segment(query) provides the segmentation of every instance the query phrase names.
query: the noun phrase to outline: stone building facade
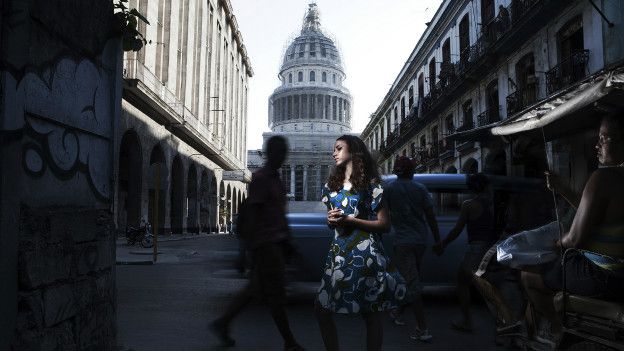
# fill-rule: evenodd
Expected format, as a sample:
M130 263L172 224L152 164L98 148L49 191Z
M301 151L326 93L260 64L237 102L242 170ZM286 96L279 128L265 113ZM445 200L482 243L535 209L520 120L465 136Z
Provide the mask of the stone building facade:
M8 0L0 3L0 162L0 350L116 350L115 259L115 240L111 207L113 199L114 146L116 142L121 102L122 50L111 0L35 1Z
M401 155L413 157L419 173L474 173L480 171L493 174L525 176L541 176L547 165L544 140L534 136L505 138L491 136L490 129L500 123L514 120L530 109L614 65L622 58L620 39L618 26L610 26L590 2L580 1L514 0L444 0L424 33L418 41L388 93L381 101L361 136L370 148L380 152L379 164L386 173L392 170L394 159ZM570 173L570 169L585 168L584 175L577 176L576 189L580 186L595 162L587 138L582 138L581 151L588 157L576 158L576 165L565 163L563 157L555 166L560 174ZM621 0L603 1L602 10L612 20L621 22Z
M145 13L152 24L148 26L141 25L140 29L151 42L139 53L127 53L124 58L124 97L120 125L121 137L116 145L117 165L114 205L116 228L122 233L127 226L137 226L144 220L149 221L159 233L210 232L224 230L246 193L246 182L250 180L250 173L246 168L246 145L248 82L253 73L229 0L194 1L182 0L164 1L131 0L129 5ZM238 173L242 177L230 178L228 173Z
M274 90L268 101L268 124L272 131L262 135L265 141L273 135L284 135L289 141L290 148L288 157L281 170L281 176L292 200L299 201L318 201L321 188L328 176L333 163L331 155L335 139L341 135L351 132L351 117L352 99L348 90L343 84L346 77L340 53L334 41L321 29L319 11L316 4L311 3L305 16L300 34L288 46L284 53L282 64L278 75L281 85ZM250 150L248 166L251 171L261 163L261 152L257 150Z

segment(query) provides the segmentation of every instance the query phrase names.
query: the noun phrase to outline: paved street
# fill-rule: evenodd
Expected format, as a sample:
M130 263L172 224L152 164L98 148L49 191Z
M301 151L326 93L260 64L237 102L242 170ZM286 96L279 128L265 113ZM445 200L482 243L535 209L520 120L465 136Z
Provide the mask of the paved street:
M230 264L236 252L236 241L229 237L217 235L190 240L160 242L161 258L154 265L117 265L118 341L121 350L219 350L216 340L207 330L208 322L217 316L232 294L244 285L245 280L238 277ZM428 297L426 303L431 332L435 336L432 343L424 344L409 340L409 327L395 327L387 321L384 330L384 350L409 350L420 348L431 350L494 350L492 322L483 305L476 305L475 318L478 331L473 334L458 333L449 329L448 321L457 315L455 301L448 297ZM280 350L283 345L266 309L258 304L252 304L233 325L233 336L237 341L237 346L231 350ZM294 284L288 310L294 332L302 344L309 350L322 350L322 340L311 308L315 284ZM341 338L341 345L346 349L365 350L363 322L356 316L338 316L336 320Z

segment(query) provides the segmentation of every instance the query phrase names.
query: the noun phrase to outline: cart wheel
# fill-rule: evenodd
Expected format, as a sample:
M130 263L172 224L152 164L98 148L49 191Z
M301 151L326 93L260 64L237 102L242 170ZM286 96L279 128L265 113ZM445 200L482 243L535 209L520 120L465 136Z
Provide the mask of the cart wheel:
M141 246L145 248L151 248L153 245L153 236L151 234L145 235L141 241Z
M612 348L606 347L594 342L588 341L583 341L581 342L575 343L570 346L565 350L570 351L604 351L613 350Z

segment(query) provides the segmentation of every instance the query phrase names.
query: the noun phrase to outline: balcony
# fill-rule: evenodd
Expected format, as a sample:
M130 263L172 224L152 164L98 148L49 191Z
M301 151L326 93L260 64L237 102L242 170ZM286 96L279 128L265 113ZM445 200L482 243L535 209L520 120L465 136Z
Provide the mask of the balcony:
M484 36L480 36L474 44L467 47L460 53L460 57L458 73L462 75L466 74L472 67L478 66L478 62L487 52L486 40Z
M492 124L498 122L500 119L500 115L498 106L486 110L481 113L477 116L477 126L480 127Z
M475 143L474 141L465 141L458 143L456 146L457 151L463 154L474 149Z
M507 109L507 116L509 117L522 110L526 107L536 102L537 100L537 83L532 83L523 87L519 87L515 92L511 94L506 97Z
M425 124L443 109L447 107L448 100L464 94L468 89L479 81L489 69L504 60L526 42L526 38L531 36L549 22L561 10L570 5L570 1L550 0L512 0L508 7L499 8L498 15L483 25L483 30L480 37L471 45L463 49L460 56L460 60L454 63L442 62L437 82L426 96L420 97L414 109L409 112L408 116L417 116L418 123L410 125L406 130L402 125L400 135L392 143L388 142L386 146L385 155L391 154L403 146L402 140L406 141L417 132L420 123ZM508 117L533 103L537 100L537 82L520 89L507 97ZM486 121L496 121L497 114L493 111L486 116L481 116L481 121L477 119L476 124L479 126ZM475 128L474 124L462 126L463 130L469 130Z
M474 124L472 120L472 119L468 120L464 120L463 124L455 130L455 133L463 132L466 131L471 130L474 128Z
M454 156L455 147L455 143L445 139L443 139L438 142L438 156L440 160L445 160Z
M587 65L589 57L589 50L582 50L574 53L547 72L546 73L546 78L547 90L549 95L570 85L586 77L587 75Z
M415 172L417 173L421 173L425 171L427 163L430 161L431 157L429 156L429 152L426 147L422 146L417 149L416 148L415 155L416 165Z
M439 142L435 139L432 144L429 144L427 149L426 150L427 154L426 165L429 167L433 167L439 165L439 146L438 148Z

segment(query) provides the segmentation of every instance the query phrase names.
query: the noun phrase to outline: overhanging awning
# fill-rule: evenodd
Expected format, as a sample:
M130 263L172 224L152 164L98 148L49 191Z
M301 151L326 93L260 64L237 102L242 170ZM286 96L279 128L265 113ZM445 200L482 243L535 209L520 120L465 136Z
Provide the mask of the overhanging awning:
M493 123L486 125L482 126L472 129L464 131L456 132L447 136L446 135L446 139L450 141L456 141L460 142L469 141L479 140L487 137L491 137L491 128L497 125L497 123Z
M548 134L552 136L556 134L564 134L574 129L585 128L596 121L596 117L605 113L598 107L594 106L597 101L607 106L606 110L624 107L624 68L621 68L592 76L563 92L553 96L525 111L517 117L501 122L490 130L493 135L508 135L536 130L550 126ZM552 123L568 116L576 117L566 123L557 123L557 128L552 127Z

